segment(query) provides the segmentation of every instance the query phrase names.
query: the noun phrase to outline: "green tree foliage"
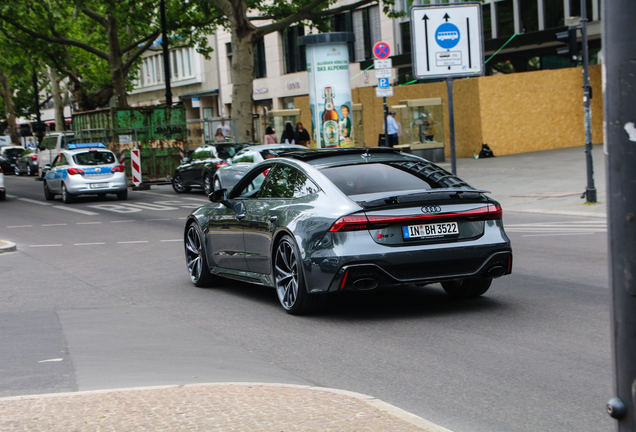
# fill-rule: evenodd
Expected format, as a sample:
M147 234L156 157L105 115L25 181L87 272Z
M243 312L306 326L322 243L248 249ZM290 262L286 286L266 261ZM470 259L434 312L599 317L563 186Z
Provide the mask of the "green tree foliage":
M126 96L138 69L141 56L157 39L160 34L160 25L158 15L159 0L30 0L26 1L1 1L0 6L0 18L5 36L21 44L33 44L41 49L42 57L59 72L69 78L71 90L77 103L85 110L106 105L113 95L119 108L128 106ZM206 56L211 51L206 36L212 33L217 15L206 0L166 0L167 26L170 34L180 45L195 46Z

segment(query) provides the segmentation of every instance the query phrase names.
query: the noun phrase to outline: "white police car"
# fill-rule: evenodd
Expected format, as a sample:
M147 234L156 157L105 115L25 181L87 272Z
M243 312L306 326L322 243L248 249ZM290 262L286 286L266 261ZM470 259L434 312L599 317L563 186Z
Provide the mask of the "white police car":
M60 194L64 203L71 203L76 195L93 195L104 196L108 194L116 194L118 199L123 200L127 199L127 182L124 167L119 164L113 152L107 149L103 143L78 143L69 145L67 149L60 151L51 164L45 166L44 185L44 195L47 200L53 200L56 194Z

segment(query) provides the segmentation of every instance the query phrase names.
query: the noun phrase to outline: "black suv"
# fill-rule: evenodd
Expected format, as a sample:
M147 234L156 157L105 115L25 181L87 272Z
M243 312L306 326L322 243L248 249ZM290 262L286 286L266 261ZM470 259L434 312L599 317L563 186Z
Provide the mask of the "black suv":
M176 168L172 181L172 186L175 192L180 193L187 193L193 188L203 188L208 196L213 190L213 177L218 167L222 166L227 164L227 160L232 158L235 154L243 148L248 146L248 144L227 143L217 143L215 144L207 144L197 148L192 154L190 158L185 158L183 164Z

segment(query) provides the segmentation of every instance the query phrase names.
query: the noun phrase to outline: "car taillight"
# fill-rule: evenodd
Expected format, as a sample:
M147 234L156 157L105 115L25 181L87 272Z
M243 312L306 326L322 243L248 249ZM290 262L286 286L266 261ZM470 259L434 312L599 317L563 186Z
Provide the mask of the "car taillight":
M3 172L1 166L0 169L0 173L2 173Z
M374 215L368 216L353 215L342 217L336 221L329 231L336 232L364 230L377 229L385 227L390 224L426 222L438 219L467 219L473 221L498 220L502 220L502 210L500 205L496 204L488 204L487 206L475 209L459 212L453 212L419 215L397 216L378 216Z
M33 160L37 160L38 156L37 158L37 154L34 154L30 155L30 158Z
M369 229L369 221L366 216L354 215L342 217L336 221L330 229L329 232L336 232L351 231L364 230Z
M111 173L122 172L124 172L125 171L124 166L120 165L117 165L111 169Z
M226 166L227 164L227 163L223 161L221 162L216 163L216 167L217 169L221 167L222 166Z
M83 170L75 168L69 168L67 171L69 175L84 175L85 173Z

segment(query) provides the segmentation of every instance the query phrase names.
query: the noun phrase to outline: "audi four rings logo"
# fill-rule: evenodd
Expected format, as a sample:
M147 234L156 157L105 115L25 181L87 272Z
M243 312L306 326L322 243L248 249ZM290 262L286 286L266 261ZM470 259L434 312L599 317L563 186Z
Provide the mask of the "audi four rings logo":
M424 213L436 213L441 212L441 207L436 205L432 205L434 206L423 206L420 210Z

